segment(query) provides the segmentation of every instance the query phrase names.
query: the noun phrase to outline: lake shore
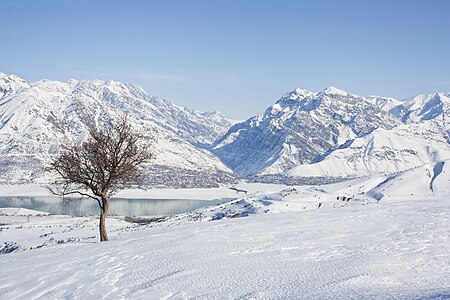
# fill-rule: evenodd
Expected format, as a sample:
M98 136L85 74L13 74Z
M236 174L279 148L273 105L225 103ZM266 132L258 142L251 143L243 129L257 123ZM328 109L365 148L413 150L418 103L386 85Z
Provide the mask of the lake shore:
M125 189L120 191L111 198L139 199L176 199L199 200L205 200L225 198L236 198L244 194L238 190L234 189L233 186L228 187L224 186L225 187L213 188L178 189L172 188L137 189ZM35 184L19 184L17 185L0 185L0 196L16 196L39 197L43 197L52 196L45 185ZM239 185L237 186L241 187L243 186Z

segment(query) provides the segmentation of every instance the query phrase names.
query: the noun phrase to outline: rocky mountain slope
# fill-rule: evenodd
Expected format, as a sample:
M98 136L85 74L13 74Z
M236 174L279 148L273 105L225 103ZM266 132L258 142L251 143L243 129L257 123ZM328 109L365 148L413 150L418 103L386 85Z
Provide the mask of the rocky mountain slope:
M149 184L167 186L214 186L234 180L233 171L240 175L267 182L311 183L318 178L326 182L375 173L394 173L450 157L450 93L420 95L404 100L374 96L362 97L331 87L317 93L301 89L296 89L284 95L261 115L240 123L225 117L219 113L198 112L150 95L138 86L114 81L77 81L61 82L45 80L30 84L17 76L0 73L0 183L47 181L48 175L43 171L53 156L58 153L61 145L79 143L85 139L88 125L101 126L124 113L128 114L132 123L142 130L157 154L157 158L148 168Z
M180 107L162 99L151 96L138 86L114 81L75 81L63 82L44 80L34 83L28 83L16 76L0 73L0 183L12 183L36 181L45 182L49 176L44 170L53 156L59 152L61 145L79 143L85 139L87 134L87 126L93 125L99 127L126 113L133 124L143 132L156 155L156 159L148 168L148 183L153 185L172 186L215 186L221 182L228 182L234 180L232 172L210 153L195 146L208 144L225 132L233 122L217 113L209 115Z
M371 96L367 97L357 96L335 88L330 87L318 93L297 89L285 95L266 110L264 114L235 125L221 138L211 146L211 151L221 158L223 162L237 173L267 182L272 181L296 183L309 183L310 178L321 178L333 181L343 178L361 176L374 173L394 173L450 157L450 101L449 94L440 93L429 95L421 95L401 101L393 98ZM292 181L293 176L301 181Z
M392 116L381 108L374 105L366 98L350 94L336 88L330 87L318 93L298 89L286 94L273 105L268 108L263 115L254 117L242 123L234 125L225 136L215 142L210 148L213 153L220 157L223 162L238 173L243 175L272 174L283 172L298 165L312 163L319 160L321 156L338 147L348 140L365 135L378 128L391 129L401 123L398 119Z
M428 121L434 123L444 135L448 142L450 143L450 93L435 93L437 94L420 95L405 100L398 105L392 108L389 112L398 117L406 124L416 123L420 123L424 121Z
M359 138L354 139L343 145L338 149L332 152L319 162L312 164L300 165L291 169L286 172L287 176L304 177L357 177L375 173L388 174L406 170L416 166L441 160L450 158L450 147L442 133L434 123L428 121L427 123L402 125L390 130L380 128L375 130L371 133Z

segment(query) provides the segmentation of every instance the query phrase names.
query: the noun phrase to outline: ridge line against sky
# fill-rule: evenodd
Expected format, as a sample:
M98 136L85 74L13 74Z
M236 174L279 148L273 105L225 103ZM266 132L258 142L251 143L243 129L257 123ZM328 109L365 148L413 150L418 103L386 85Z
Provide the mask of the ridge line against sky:
M379 95L402 99L423 93L446 92L450 90L450 1L220 1L140 1L112 1L0 0L2 15L0 58L0 71L17 75L31 82L43 79L66 81L72 78L80 80L87 79L115 80L141 85L148 93L200 111L218 110L231 117L244 119L261 113L284 93L298 87L317 92L331 85L358 95Z

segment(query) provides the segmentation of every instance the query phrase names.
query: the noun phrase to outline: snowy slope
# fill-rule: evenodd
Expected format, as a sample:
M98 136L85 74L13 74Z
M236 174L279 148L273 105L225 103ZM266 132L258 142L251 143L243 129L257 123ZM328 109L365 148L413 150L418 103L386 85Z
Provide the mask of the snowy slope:
M330 87L318 93L298 89L286 94L272 106L267 109L263 115L254 117L244 122L235 125L221 138L214 143L210 148L213 153L220 157L224 163L238 173L245 175L266 174L280 173L298 165L314 162L321 155L325 154L350 139L361 136L371 132L377 128L391 129L401 122L379 107L373 104L373 100L348 93L333 87Z
M0 72L0 99L9 95L13 94L22 89L30 87L29 86L29 84L24 80L14 75L8 75L4 73Z
M449 101L450 93L437 93L435 94L426 94L418 95L414 97L406 99L402 101L395 106L391 107L389 110L392 114L396 115L401 118L405 122L418 122L424 120L429 120L434 118L438 115L443 113L447 113L449 108Z
M116 237L108 243L67 243L41 249L1 255L2 275L0 279L0 295L5 299L204 299L444 299L449 297L449 235L448 202L415 201L411 204L397 203L324 210L312 210L301 213L270 214L249 218L229 219L215 222L186 224L174 227L149 228Z
M332 152L319 162L312 164L300 165L286 172L287 176L306 177L355 177L377 173L393 173L405 170L431 162L450 158L450 146L435 123L429 121L416 124L402 125L390 130L380 128L367 135L350 141L339 149Z
M394 199L408 200L412 198L428 199L449 197L450 177L450 160L443 160L428 164L397 174L388 177L382 182L372 189L367 192L367 195L381 201L388 201Z
M423 121L432 121L437 125L450 143L450 93L437 93L433 94L423 94L402 100L397 100L392 98L373 96L367 98L375 105L388 112L406 124L415 123L419 123Z
M43 169L58 151L61 143L80 143L86 136L86 125L93 124L100 126L123 112L130 114L133 124L144 130L158 157L148 169L150 184L172 186L209 186L232 180L231 169L239 174L263 181L294 182L309 177L322 177L332 181L374 173L394 173L448 157L448 145L450 141L450 94L442 93L418 96L401 101L392 98L375 96L361 97L330 86L319 93L296 89L286 94L260 116L241 122L229 119L217 112L199 112L177 106L165 100L151 96L138 86L112 81L77 81L61 82L45 80L30 84L16 76L0 73L0 178L0 182L29 182L38 179L45 181Z
M390 111L394 108L402 104L402 101L390 97L372 96L368 96L367 99L368 100L374 105L386 111Z
M390 110L391 113L398 116L405 123L418 123L424 121L432 121L438 126L450 144L450 93L435 93L437 94L419 95L405 100L399 105Z
M3 95L0 101L0 181L13 183L39 180L45 181L44 169L54 155L58 153L61 145L81 142L86 138L87 126L92 125L99 127L124 113L129 115L130 122L142 131L157 156L149 168L149 183L172 186L208 186L215 185L219 182L229 182L233 177L231 171L209 152L198 148L196 144L207 144L226 130L228 120L224 118L204 116L200 113L174 105L169 102L149 96L143 89L137 86L113 81L76 81L62 82L43 80L29 85L15 76L8 76L3 74L1 78Z
M416 96L402 101L387 97L372 96L364 97L351 94L333 87L330 87L319 93L298 89L286 94L260 116L254 117L231 128L228 133L214 143L210 149L228 166L238 173L248 176L254 176L252 179L267 182L309 183L314 178L322 178L327 182L374 173L395 173L441 159L449 158L450 130L450 94L442 93Z
M435 94L420 95L401 101L391 98L377 97L373 96L369 97L373 104L387 111L406 124L389 130L379 129L365 136L351 140L326 155L317 163L297 166L286 172L287 176L302 177L352 177L365 175L373 173L394 173L450 157L450 94L439 93Z
M450 159L425 164L408 170L391 175L381 174L374 174L330 184L290 186L258 183L244 183L237 185L240 191L245 191L245 196L235 200L209 208L204 208L171 217L165 222L173 225L196 221L214 220L264 214L274 214L290 212L302 212L306 210L321 208L336 208L352 206L370 205L384 201L404 200L409 201L413 199L439 200L444 199L450 200L449 188L450 184Z
M220 112L198 112L188 108L183 108L163 99L155 97L151 97L147 95L142 99L149 99L149 102L154 105L158 112L155 116L154 122L158 122L159 126L169 131L173 132L183 139L191 143L196 146L205 147L227 132L226 131L238 121L223 116Z
M447 299L450 295L450 218L450 198L446 191L450 178L450 164L441 161L424 168L420 167L391 177L367 177L330 185L291 187L256 185L238 185L249 192L245 204L239 203L229 208L229 214L219 220L212 221L208 218L187 219L182 216L163 222L140 227L127 225L123 222L109 218L111 241L104 243L92 243L97 227L94 219L51 216L32 216L27 224L26 216L15 216L9 211L0 210L0 222L9 223L1 226L0 245L8 244L14 252L1 255L0 298L5 299L123 299L323 299ZM258 214L243 218L236 209L250 207L248 203L259 205ZM221 207L210 207L198 212L216 216ZM349 202L336 197L350 195ZM430 182L436 192L429 190ZM383 193L381 199L375 192Z

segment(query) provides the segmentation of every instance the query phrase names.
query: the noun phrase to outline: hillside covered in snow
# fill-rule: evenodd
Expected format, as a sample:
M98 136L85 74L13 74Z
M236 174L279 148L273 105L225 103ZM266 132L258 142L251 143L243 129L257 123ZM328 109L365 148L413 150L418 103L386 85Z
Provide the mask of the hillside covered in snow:
M0 183L45 183L50 176L44 169L64 145L79 144L86 138L88 126L101 127L124 114L128 115L134 126L143 132L149 145L156 154L156 158L147 168L147 186L206 187L235 182L238 176L256 181L301 184L332 182L373 174L392 174L450 157L450 93L420 95L404 100L374 96L358 96L331 86L317 93L301 89L296 89L284 95L261 115L239 123L218 113L198 112L150 95L138 86L114 81L76 81L62 82L46 80L30 83L16 76L0 73Z
M256 299L447 299L450 294L450 231L450 200L448 190L450 182L450 162L446 160L387 176L373 175L338 183L313 186L294 186L259 184L240 184L235 187L247 193L238 199L216 206L203 208L145 225L129 224L122 219L107 218L111 241L104 243L95 243L97 232L97 220L92 217L78 217L58 216L22 209L0 209L0 262L2 269L0 280L0 297L6 299L53 299L68 298L111 299L115 298L138 299Z
M29 83L17 76L0 73L0 183L12 183L45 182L49 175L45 170L53 156L58 154L62 146L81 143L87 137L87 127L92 126L99 127L126 113L131 123L144 134L146 141L156 154L156 158L147 169L147 183L152 186L205 187L235 181L232 171L222 164L218 158L202 148L221 136L234 122L218 113L200 113L187 108L182 108L162 99L150 96L139 86L112 81L76 81L62 82L47 80L42 80L35 83Z
M330 182L377 173L395 173L450 157L450 94L439 93L431 95L421 95L401 101L392 98L372 96L365 97L352 94L330 86L317 94L300 88L286 94L262 114L235 125L222 137L213 143L210 148L225 164L239 174L252 177L256 181L293 183Z

